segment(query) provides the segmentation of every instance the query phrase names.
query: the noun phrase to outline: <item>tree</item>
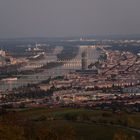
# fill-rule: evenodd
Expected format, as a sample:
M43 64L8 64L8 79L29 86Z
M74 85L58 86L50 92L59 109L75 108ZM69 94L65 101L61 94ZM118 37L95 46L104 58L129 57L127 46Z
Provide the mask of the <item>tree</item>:
M41 126L38 130L37 135L37 139L40 140L57 140L57 137L55 133L52 129L50 129L46 126L42 127L41 129Z
M11 124L8 125L4 124L0 124L0 140L25 140L24 133L24 132L22 128L15 125L9 125Z
M123 132L119 132L115 133L115 134L113 138L113 140L135 140L135 136L131 136L131 137L125 133Z

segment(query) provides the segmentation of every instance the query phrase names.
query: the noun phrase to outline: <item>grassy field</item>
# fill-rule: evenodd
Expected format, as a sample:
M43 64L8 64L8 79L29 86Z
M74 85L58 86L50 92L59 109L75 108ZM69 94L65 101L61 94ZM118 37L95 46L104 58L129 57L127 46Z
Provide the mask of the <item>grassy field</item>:
M73 122L60 120L56 120L54 121L50 121L43 125L49 125L47 126L62 128L62 126L68 126L72 128L73 128L74 132L75 132L76 138L78 140L112 140L115 134L118 133L122 132L124 134L128 135L130 137L135 136L135 139L139 140L140 136L140 134L127 130L126 130L122 128L118 128L110 126L106 126L94 124L83 123L77 122Z
M42 116L48 117L52 117L56 119L65 119L65 116L68 115L77 117L80 116L85 117L85 118L93 120L93 122L96 121L98 121L97 122L101 120L102 123L102 121L115 124L119 124L121 123L120 121L124 122L127 121L131 121L127 124L134 128L140 129L140 114L139 112L135 113L127 113L125 112L115 113L109 110L104 111L102 110L97 110L79 109L61 108L35 108L37 109L32 109L20 111L17 111L21 117L33 119L34 118L38 118Z
M54 134L59 135L59 136L58 140L63 140L63 138L70 140L72 139L81 140L114 140L115 135L119 137L124 137L124 140L139 140L140 136L140 133L134 131L130 129L126 129L131 127L133 128L140 129L140 113L125 113L127 112L114 113L111 111L94 110L82 109L59 108L37 108L39 109L18 110L11 115L12 114L8 115L11 117L8 118L4 117L5 120L9 118L12 122L12 115L16 117L13 117L17 122L23 122L26 120L27 127L31 127L33 132L32 131L31 133L29 129L29 133L36 134L41 131L41 135L42 134L46 133L48 129L56 133ZM48 138L42 138L38 140L45 140ZM37 139L32 137L33 140ZM64 133L65 135L66 133L66 138L65 137ZM69 136L71 137L67 137L67 135ZM70 136L72 135L73 137Z

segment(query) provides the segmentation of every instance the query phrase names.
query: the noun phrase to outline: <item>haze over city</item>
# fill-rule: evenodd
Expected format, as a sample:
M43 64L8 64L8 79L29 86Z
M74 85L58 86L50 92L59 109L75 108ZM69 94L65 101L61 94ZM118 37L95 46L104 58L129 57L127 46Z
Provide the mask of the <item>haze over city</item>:
M0 0L0 140L140 140L140 20L139 16L140 12L140 0Z
M140 11L140 1L138 0L79 0L23 0L1 0L0 3L0 38L5 38L28 37L59 37L76 36L93 35L93 34L97 35L104 34L104 35L109 34L140 34L140 27L139 29L140 21L139 15Z

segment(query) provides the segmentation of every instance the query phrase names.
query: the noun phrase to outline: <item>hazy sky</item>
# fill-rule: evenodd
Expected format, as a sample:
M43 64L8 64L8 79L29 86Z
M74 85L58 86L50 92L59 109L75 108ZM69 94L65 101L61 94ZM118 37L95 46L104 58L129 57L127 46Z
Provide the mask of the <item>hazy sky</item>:
M69 36L73 36L97 34L140 34L140 0L0 0L0 38L15 37L54 37Z

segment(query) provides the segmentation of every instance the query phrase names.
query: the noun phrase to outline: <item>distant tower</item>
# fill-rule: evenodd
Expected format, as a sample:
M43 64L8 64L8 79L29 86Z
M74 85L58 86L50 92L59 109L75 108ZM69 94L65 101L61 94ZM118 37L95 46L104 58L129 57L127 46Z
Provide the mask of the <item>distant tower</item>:
M36 41L35 47L38 48L38 43Z
M87 68L87 64L88 66L87 61L87 50L83 51L85 52L82 52L81 58L82 56L82 62L81 60L82 64L82 70L86 70Z

